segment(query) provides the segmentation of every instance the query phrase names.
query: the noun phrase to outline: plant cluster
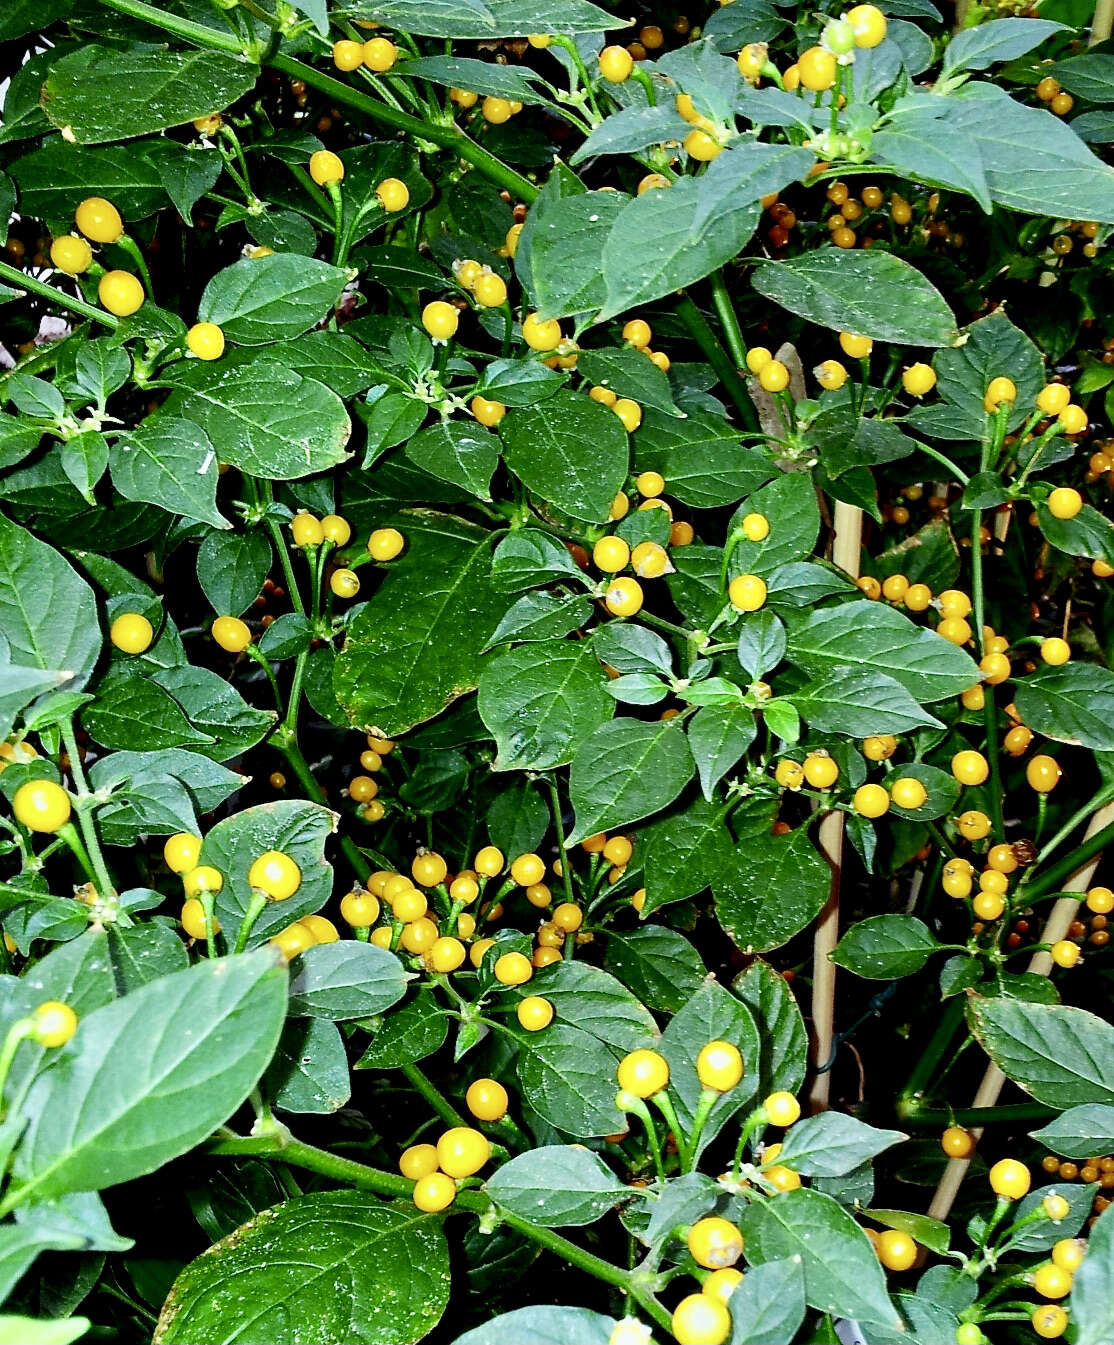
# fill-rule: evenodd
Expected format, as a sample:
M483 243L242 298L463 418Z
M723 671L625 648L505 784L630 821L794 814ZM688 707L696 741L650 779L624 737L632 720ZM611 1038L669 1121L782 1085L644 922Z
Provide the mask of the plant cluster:
M1114 1339L1114 1034L1104 851L1114 839L1114 482L1112 302L1114 66L1106 5L1047 0L1021 14L972 6L954 30L930 0L813 8L740 0L695 11L550 0L6 0L0 42L12 58L0 129L5 363L0 410L0 1345L246 1341L780 1345L848 1339L925 1345Z

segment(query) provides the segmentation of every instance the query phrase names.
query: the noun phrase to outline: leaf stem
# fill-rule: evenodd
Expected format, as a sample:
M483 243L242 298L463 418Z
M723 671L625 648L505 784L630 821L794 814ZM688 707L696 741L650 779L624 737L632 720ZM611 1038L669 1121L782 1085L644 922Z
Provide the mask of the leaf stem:
M676 310L677 315L718 376L735 408L744 427L751 431L757 431L759 427L754 407L739 369L720 343L713 330L694 302L685 294L679 299Z
M240 925L234 948L234 954L240 954L245 950L251 931L267 904L268 899L266 894L254 888L251 898Z

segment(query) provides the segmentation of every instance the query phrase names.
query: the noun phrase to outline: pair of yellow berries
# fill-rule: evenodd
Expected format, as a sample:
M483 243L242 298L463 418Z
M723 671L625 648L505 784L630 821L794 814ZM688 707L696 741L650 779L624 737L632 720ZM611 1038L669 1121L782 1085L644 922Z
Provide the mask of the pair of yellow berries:
M669 1065L664 1056L650 1049L642 1048L627 1054L618 1065L617 1076L620 1089L642 1100L660 1092L668 1085L670 1074ZM698 1054L696 1065L698 1077L703 1087L718 1092L727 1092L736 1086L743 1076L744 1064L740 1051L732 1043L722 1040L715 1040L706 1044Z

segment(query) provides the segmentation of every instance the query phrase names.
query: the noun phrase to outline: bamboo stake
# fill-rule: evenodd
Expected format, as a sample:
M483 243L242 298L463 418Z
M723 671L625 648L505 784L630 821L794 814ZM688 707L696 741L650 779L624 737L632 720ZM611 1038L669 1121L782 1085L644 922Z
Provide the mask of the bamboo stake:
M949 1162L928 1210L929 1216L942 1220L947 1217L969 1166L970 1159L953 1158ZM1066 895L1055 902L1041 933L1040 942L1050 944L1064 939L1080 908L1081 898ZM987 1069L971 1104L973 1108L987 1108L996 1105L1007 1077L992 1063ZM1098 854L1074 872L1064 883L1064 892L1084 893L1088 888L1100 858ZM1114 804L1106 804L1091 817L1084 839L1088 839L1114 820ZM1047 977L1053 964L1049 952L1041 950L1032 956L1027 971ZM982 1128L970 1131L977 1140L981 1136Z
M838 942L840 885L844 834L844 813L832 810L821 820L818 841L819 847L832 868L830 894L819 916L814 936L811 1013L813 1026L813 1068L822 1071L814 1074L809 1094L810 1110L815 1113L826 1110L829 1104L831 1063L834 1038L835 965L829 957ZM832 560L853 578L859 577L863 517L861 509L837 500L834 507Z
M1097 0L1096 8L1089 39L1088 46L1094 46L1110 38L1114 24L1114 0Z

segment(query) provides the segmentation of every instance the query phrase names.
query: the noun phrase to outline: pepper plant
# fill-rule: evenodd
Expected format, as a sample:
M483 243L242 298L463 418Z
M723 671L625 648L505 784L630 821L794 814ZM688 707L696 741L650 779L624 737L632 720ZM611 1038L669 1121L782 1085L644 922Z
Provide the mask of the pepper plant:
M678 1345L1068 1340L1097 1345L1114 1337L1114 1065L1104 854L1114 836L1112 304L1114 61L1108 6L1065 0L944 17L931 0L840 6L604 4L570 0L6 0L0 22L8 80L0 129L4 367L0 389L0 1343L103 1341Z

